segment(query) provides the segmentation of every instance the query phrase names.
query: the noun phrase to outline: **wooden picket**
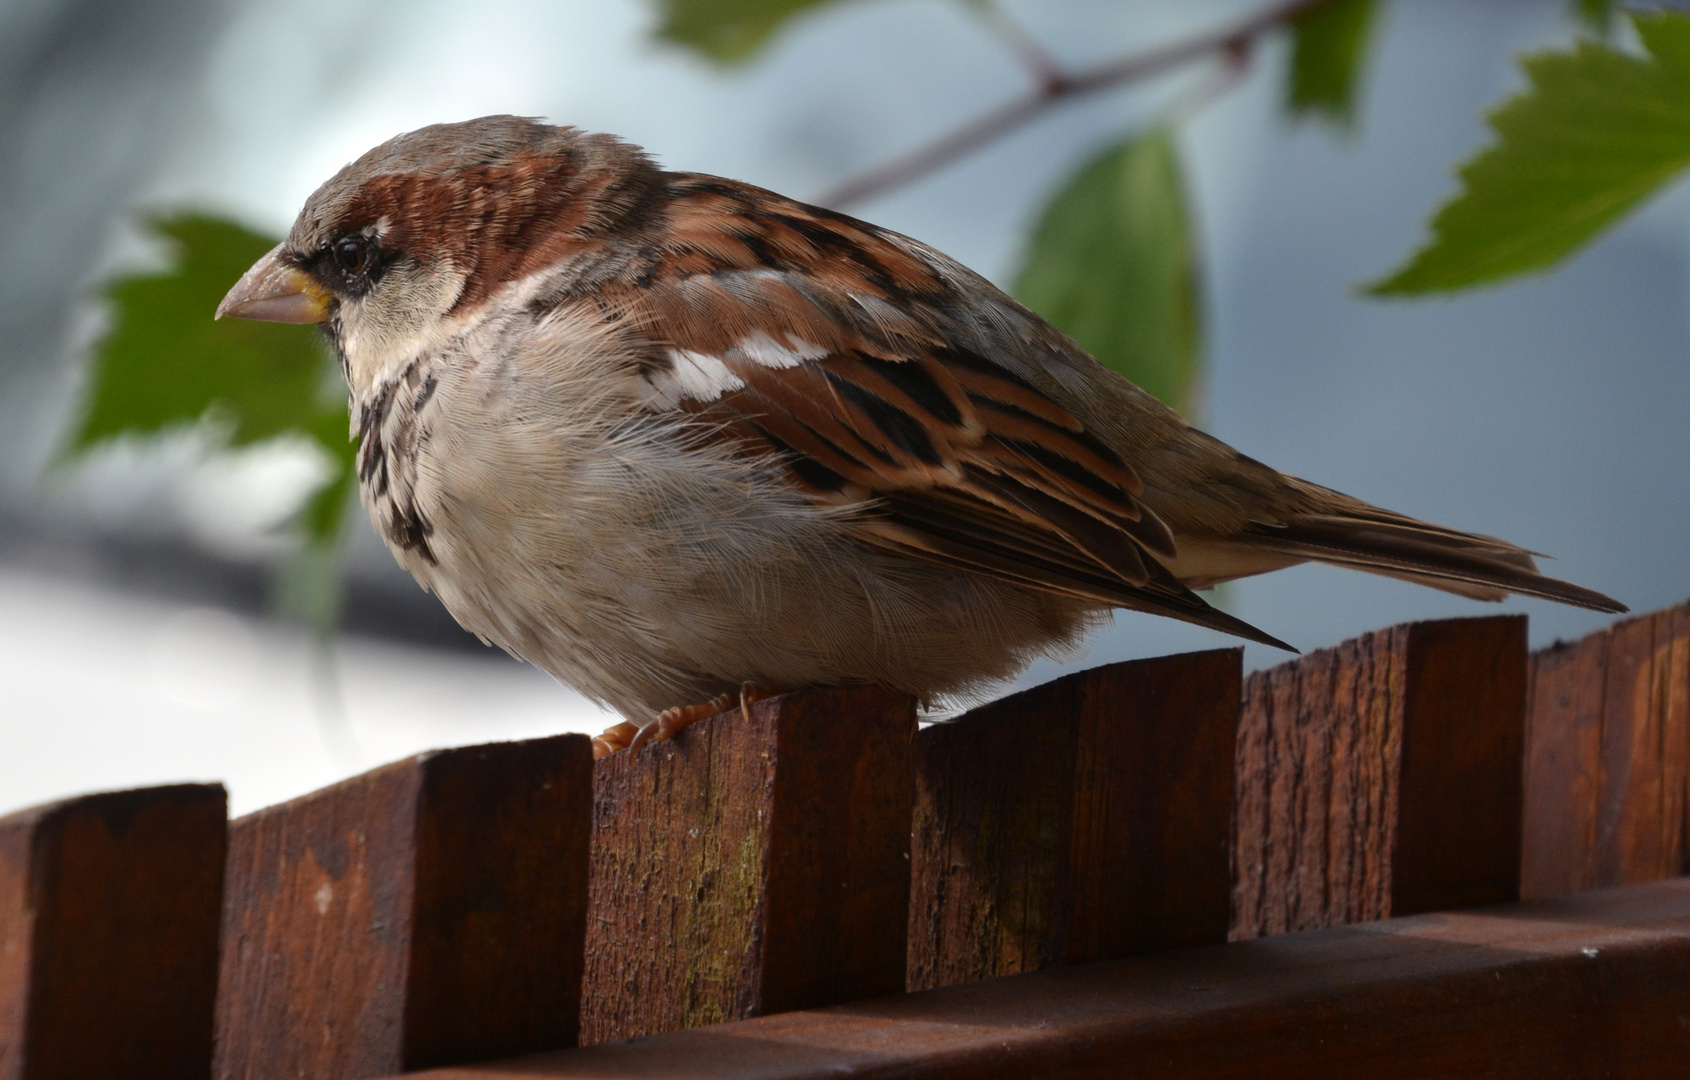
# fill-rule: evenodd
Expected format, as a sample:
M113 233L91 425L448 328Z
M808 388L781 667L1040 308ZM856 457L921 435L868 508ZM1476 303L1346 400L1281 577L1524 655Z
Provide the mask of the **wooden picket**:
M1687 604L1624 622L1572 644L1550 648L1533 657L1533 682L1528 732L1522 889L1526 896L1550 896L1594 888L1651 881L1690 872L1690 608Z
M1527 649L1523 616L1421 622L1379 631L1251 676L1246 686L1239 750L1233 939L1239 939L1516 899L1519 893L1523 726L1525 721Z
M1112 665L1067 677L996 702L953 722L931 726L921 733L910 910L910 990L919 990L1068 964L1224 941L1228 925L1230 808L1241 674L1241 650L1227 650Z
M1218 1076L1677 1075L1690 1048L1690 878L1690 620L1689 604L1528 656L1523 618L1450 620L1393 627L1243 678L1238 650L1167 657L1084 671L917 732L913 701L863 686L784 696L701 723L667 744L594 762L579 735L445 751L409 759L225 825L221 788L187 785L81 798L0 819L0 1080L76 1077L363 1078L431 1068L434 1077L699 1075L1074 1076Z
M176 785L69 799L0 818L0 1077L10 1080L116 1080L135 1077L204 1078L210 1071L213 1043L212 1010L218 975L218 916L224 884L226 796L221 785Z
M598 762L595 777L592 893L586 935L583 1041L590 1043L899 992L904 984L915 702L874 688L854 687L767 700L707 723L638 755L613 755Z
M566 736L421 754L233 822L222 928L221 976L218 989L216 1078L360 1077L575 1044L578 1028L591 798L591 750L586 736Z

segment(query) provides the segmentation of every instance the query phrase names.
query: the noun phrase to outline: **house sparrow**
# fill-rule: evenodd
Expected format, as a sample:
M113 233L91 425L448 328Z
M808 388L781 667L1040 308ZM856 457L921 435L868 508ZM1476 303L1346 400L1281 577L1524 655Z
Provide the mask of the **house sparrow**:
M1602 594L1539 574L1529 553L1509 542L1427 524L1273 470L1196 429L975 273L917 240L744 183L660 168L638 148L611 137L504 115L404 133L363 155L312 194L286 238L233 286L216 315L325 325L350 390L361 497L392 554L469 629L628 718L600 739L600 752L672 733L753 685L767 692L866 681L930 700L978 692L1042 655L1072 648L1115 607L1157 613L1287 649L1280 641L1207 604L1192 591L1311 560L1349 566L1492 601L1514 592L1617 613L1625 608Z

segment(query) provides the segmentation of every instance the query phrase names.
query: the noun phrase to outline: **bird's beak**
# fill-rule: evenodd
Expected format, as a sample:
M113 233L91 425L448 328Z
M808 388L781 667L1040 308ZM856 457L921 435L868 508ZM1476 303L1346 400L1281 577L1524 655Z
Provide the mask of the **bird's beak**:
M282 245L278 245L251 267L230 290L216 310L215 319L227 317L266 321L305 324L324 322L328 317L330 294L299 269L282 260Z

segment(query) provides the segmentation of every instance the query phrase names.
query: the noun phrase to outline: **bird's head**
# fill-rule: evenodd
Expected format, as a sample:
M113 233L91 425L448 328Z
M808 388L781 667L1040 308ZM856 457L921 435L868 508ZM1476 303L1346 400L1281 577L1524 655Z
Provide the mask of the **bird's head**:
M513 116L491 116L460 123L433 125L390 139L341 170L309 197L285 240L256 263L229 291L215 316L326 325L355 396L360 396L411 359L441 344L482 316L493 299L574 255L589 255L638 226L657 188L657 169L638 148L608 137Z

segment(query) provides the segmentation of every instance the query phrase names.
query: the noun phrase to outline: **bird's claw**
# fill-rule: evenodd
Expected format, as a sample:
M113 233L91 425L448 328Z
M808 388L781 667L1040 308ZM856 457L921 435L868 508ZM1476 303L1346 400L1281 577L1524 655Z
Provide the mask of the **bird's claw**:
M739 703L743 719L748 725L751 721L749 709L752 704L770 697L777 696L778 692L756 683L747 681L742 683L739 693Z
M706 703L673 707L663 710L656 720L641 726L625 721L606 730L592 740L595 760L624 749L634 753L651 741L665 741L696 723L728 711L736 702L734 694L723 693ZM752 682L745 682L741 687L736 699L742 715L749 724L749 707L756 702L775 695L773 691Z
M727 694L720 694L707 703L673 707L663 710L656 720L638 728L626 746L632 754L651 741L666 741L693 724L726 711L733 703L733 698Z
M628 747L639 732L639 726L625 721L603 731L592 739L593 756L596 760Z

